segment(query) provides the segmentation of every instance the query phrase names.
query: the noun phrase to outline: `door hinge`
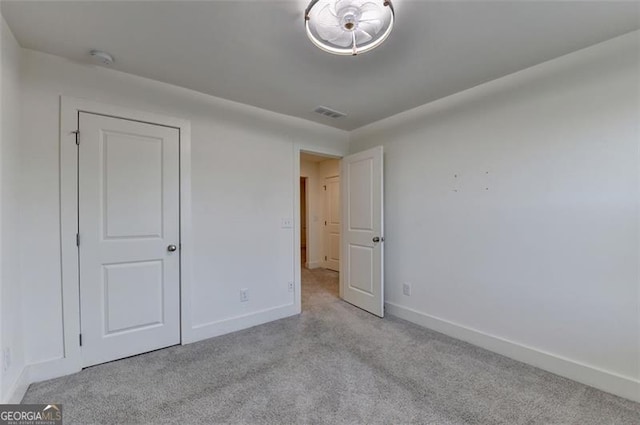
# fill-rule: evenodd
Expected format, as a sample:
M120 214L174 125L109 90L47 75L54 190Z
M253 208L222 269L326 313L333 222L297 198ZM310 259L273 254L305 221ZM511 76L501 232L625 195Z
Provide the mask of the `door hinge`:
M78 232L76 235L76 244L78 248L80 245L80 237Z
M327 261L327 256L324 257L325 261Z
M327 186L325 184L323 187L325 191L327 190Z
M79 345L82 346L82 334L79 334Z
M324 221L324 225L326 226L327 225L327 221Z
M80 144L79 135L79 130L76 130L71 132L73 134L75 134L75 141L76 145L78 145Z

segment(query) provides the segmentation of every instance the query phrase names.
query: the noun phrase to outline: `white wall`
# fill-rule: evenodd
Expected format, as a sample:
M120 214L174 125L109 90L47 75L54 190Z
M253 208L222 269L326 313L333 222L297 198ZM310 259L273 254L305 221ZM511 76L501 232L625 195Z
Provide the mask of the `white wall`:
M191 120L192 148L192 224L194 237L191 305L194 339L205 338L293 313L293 294L288 291L288 282L294 280L294 253L299 241L294 241L292 229L281 229L281 218L294 218L294 189L299 177L294 174L294 145L312 150L316 148L343 153L347 150L348 133L302 120L215 98L188 90L106 69L74 63L54 56L23 49L22 148L23 159L21 189L23 196L21 257L23 266L21 272L27 297L22 307L24 312L27 362L33 364L63 357L59 219L59 95L83 98ZM250 302L239 303L239 288L249 288Z
M20 384L21 373L24 367L23 333L22 322L19 259L19 231L18 226L20 218L19 199L19 179L20 167L19 158L20 48L5 21L1 17L0 22L1 66L1 82L0 91L2 96L1 116L0 163L0 200L1 210L0 235L1 263L0 284L1 288L0 295L0 319L1 345L0 358L4 357L5 349L10 351L10 364L6 371L3 363L0 390L0 402L6 402Z
M640 401L639 298L639 150L640 96L639 33L636 32L534 67L373 124L351 133L351 152L382 144L385 150L385 295L388 312L595 386ZM402 295L402 283L411 282L412 296Z

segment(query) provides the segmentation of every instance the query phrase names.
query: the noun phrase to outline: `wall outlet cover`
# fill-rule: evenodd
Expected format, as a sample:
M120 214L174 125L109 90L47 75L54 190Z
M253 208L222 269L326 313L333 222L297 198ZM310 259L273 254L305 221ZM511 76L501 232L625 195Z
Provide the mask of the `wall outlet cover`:
M411 296L411 284L409 283L404 283L402 289L404 295L407 296Z

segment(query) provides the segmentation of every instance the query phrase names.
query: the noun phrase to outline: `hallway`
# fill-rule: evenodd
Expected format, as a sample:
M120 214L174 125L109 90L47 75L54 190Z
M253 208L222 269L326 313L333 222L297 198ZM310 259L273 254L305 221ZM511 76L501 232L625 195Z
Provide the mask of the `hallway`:
M335 302L339 300L339 273L331 270L321 268L309 269L302 267L302 307L303 311L311 310L327 303Z

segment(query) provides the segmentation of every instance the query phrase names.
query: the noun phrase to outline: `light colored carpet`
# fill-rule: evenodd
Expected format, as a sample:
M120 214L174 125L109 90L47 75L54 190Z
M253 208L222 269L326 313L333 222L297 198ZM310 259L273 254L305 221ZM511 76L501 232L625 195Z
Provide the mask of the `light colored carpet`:
M178 346L90 368L73 375L32 385L24 398L24 403L64 403L65 424L132 424L136 423L211 424L345 424L350 423L377 424L551 424L602 425L640 424L640 405L599 391L394 318L379 319L337 299L337 274L329 271L305 269L303 277L303 313L298 316L186 346Z

